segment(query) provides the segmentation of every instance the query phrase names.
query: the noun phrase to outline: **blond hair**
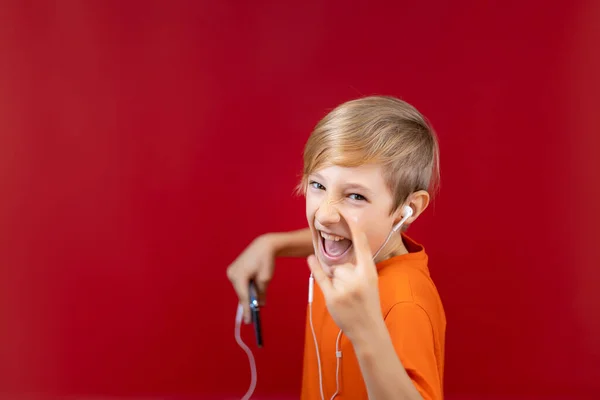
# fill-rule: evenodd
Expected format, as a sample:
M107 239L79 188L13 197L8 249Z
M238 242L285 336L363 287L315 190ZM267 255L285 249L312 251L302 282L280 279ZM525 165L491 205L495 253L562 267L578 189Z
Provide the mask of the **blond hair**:
M302 180L298 188L299 192L305 193L308 185L308 176L322 168L334 165L346 167L352 167L372 163L380 163L384 169L384 178L394 198L392 212L405 202L410 194L419 190L426 190L432 195L436 192L439 182L439 149L436 135L427 120L416 108L404 101L389 96L370 96L343 103L330 112L316 125L307 142L304 151L304 164Z

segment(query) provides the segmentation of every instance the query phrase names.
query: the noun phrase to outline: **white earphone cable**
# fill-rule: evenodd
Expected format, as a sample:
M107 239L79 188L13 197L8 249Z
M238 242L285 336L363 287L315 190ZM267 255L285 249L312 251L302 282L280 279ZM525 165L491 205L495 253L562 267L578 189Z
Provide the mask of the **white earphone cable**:
M331 400L335 400L333 399L338 395L340 390L339 379L339 372L342 353L340 346L340 341L342 333L343 333L341 329L340 328L336 341L336 391L331 398Z
M254 392L257 382L257 372L255 360L252 352L249 347L245 344L241 338L241 334L240 333L243 314L243 307L240 303L238 305L235 322L235 328L234 333L236 342L246 353L248 357L250 365L251 373L251 381L250 386L248 390L242 399L243 400L249 400Z
M320 354L317 341L313 323L312 312L313 293L314 285L314 279L311 273L309 280L309 322L315 346L318 365L319 382L319 386L320 390L321 400L324 400L324 396L323 387L321 365Z
M319 381L319 385L321 398L323 400L325 399L323 387L322 376L322 370L319 350L313 323L312 312L312 306L314 283L314 279L311 273L309 280L309 321L316 351L317 360L318 364ZM340 388L339 383L339 375L340 363L342 355L340 347L340 341L342 333L342 330L340 329L337 337L336 344L336 391L330 399L333 400L339 393Z
M395 231L392 230L388 235L385 241L382 246L381 245L375 254L374 253L373 259L375 259L383 248L386 246L389 241L391 237Z
M373 257L374 261L378 255L385 247L388 243L394 233L398 232L404 223L412 214L412 209L409 207L404 207L408 210L406 211L410 210L410 212L407 212L405 215L397 225L393 227L393 228L388 235L386 239L376 252Z

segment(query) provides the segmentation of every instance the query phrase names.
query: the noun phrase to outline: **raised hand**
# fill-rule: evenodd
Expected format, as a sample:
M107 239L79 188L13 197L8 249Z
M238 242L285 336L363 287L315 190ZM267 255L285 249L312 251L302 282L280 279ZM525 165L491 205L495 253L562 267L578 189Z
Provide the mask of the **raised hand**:
M356 224L347 219L350 228L354 249L355 259L354 263L348 263L334 266L332 279L325 274L318 259L314 255L308 256L308 264L313 276L323 293L329 313L338 326L351 341L383 321L379 297L377 269L373 260L366 234L358 229Z

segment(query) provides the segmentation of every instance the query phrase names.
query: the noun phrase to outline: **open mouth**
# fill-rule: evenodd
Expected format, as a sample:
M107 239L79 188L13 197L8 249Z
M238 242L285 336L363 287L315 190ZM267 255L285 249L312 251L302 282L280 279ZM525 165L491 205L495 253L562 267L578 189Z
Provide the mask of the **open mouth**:
M323 252L326 257L332 261L338 261L347 254L352 246L352 241L348 239L341 236L334 235L319 231Z

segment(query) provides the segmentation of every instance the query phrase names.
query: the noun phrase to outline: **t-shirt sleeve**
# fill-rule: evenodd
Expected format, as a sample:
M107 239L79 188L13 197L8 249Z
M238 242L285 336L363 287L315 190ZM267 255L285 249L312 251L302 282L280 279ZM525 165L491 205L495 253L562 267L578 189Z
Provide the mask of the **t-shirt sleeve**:
M429 317L423 308L416 303L396 303L387 314L385 320L395 351L413 383L425 400L439 400L443 399L441 378L439 373L435 351L433 329Z

